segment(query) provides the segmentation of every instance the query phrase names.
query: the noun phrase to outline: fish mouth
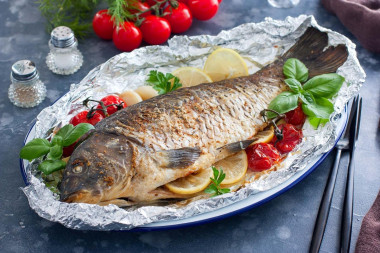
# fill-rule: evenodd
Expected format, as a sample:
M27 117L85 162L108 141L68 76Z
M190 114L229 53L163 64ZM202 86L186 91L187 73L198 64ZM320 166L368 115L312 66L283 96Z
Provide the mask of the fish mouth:
M99 195L95 195L90 192L86 190L80 190L75 192L67 194L61 194L60 201L68 203L72 203L81 202L94 204L99 203L101 197L99 193Z

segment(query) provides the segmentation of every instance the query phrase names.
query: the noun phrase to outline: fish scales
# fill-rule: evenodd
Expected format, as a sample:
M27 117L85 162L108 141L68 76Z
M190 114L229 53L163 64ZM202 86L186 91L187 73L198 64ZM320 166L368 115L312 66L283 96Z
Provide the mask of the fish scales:
M60 189L62 201L104 204L130 205L146 203L165 198L188 198L193 196L175 194L166 190L163 185L202 169L208 168L214 163L232 154L239 145L232 144L251 139L267 125L260 114L278 94L287 89L282 71L282 67L286 59L295 57L307 64L311 77L317 74L335 72L347 59L347 50L344 45L325 49L327 42L327 34L310 27L294 46L280 58L252 75L186 88L182 88L164 95L158 96L123 109L98 123L94 132L75 149L66 167Z

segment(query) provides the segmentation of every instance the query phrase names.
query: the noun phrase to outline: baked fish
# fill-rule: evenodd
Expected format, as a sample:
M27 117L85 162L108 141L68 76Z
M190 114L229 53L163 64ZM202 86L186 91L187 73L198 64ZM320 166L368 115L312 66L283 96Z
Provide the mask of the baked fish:
M175 194L165 189L164 185L179 178L209 167L216 162L246 148L254 139L256 134L267 126L260 113L277 95L286 90L282 68L287 58L298 58L309 68L309 76L335 72L346 60L348 55L346 46L342 45L326 48L328 44L328 35L314 28L308 28L291 49L280 58L252 75L179 89L164 95L158 96L128 107L99 122L92 133L76 148L66 166L60 186L60 200L67 202L80 202L104 205L112 203L120 206L137 205L165 199L185 199L194 196Z

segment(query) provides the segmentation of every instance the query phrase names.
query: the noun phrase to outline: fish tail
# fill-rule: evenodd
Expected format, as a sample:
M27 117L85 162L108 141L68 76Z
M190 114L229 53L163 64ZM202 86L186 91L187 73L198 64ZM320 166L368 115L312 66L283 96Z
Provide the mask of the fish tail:
M313 27L309 27L303 35L299 39L283 56L285 60L289 58L296 58L304 63L308 67L309 71L309 76L311 77L322 74L329 73L334 73L347 60L348 54L347 47L342 44L335 47L332 46L328 47L328 37L327 33L319 31L319 30Z

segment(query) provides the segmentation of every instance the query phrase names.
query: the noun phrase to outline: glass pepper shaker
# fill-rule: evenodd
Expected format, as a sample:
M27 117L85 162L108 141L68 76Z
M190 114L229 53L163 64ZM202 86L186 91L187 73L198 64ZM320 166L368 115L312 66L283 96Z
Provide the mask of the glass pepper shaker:
M69 75L75 73L82 65L83 61L83 57L81 53L77 48L78 43L76 39L72 30L68 27L63 26L59 26L54 29L51 33L51 39L49 40L49 44L50 52L47 56L46 61L47 65L51 71L57 74L65 75Z
M35 65L32 61L28 60L20 60L13 64L12 66L10 78L12 83L9 88L8 92L8 96L10 100L13 104L17 106L26 108L33 107L39 104L43 101L46 96L46 88L44 84L40 81L38 72Z

